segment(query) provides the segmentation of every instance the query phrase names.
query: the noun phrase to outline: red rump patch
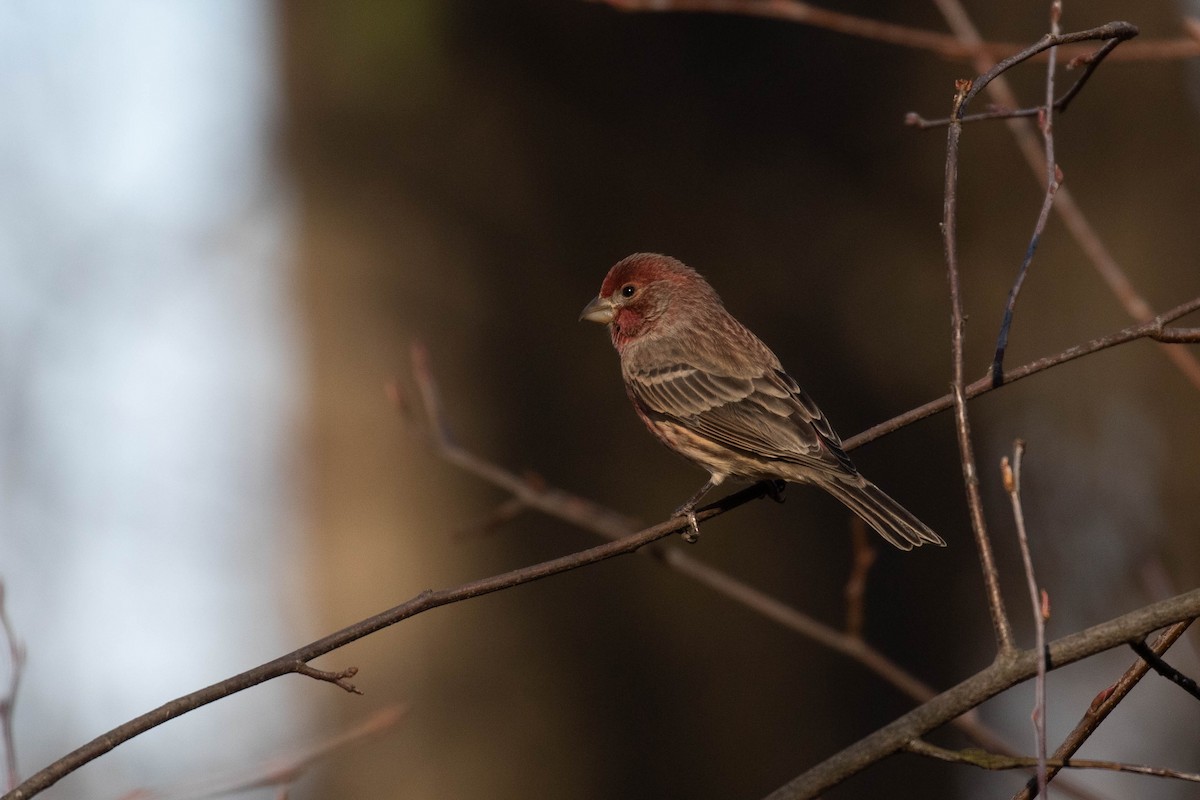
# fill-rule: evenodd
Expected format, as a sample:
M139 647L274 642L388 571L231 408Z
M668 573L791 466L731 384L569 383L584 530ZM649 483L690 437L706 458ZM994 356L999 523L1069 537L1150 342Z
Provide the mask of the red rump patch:
M651 253L638 253L629 256L616 263L609 271L602 284L599 296L608 297L624 285L631 283L639 286L659 280L666 279L682 280L686 278L697 276L694 270L675 259L668 256Z

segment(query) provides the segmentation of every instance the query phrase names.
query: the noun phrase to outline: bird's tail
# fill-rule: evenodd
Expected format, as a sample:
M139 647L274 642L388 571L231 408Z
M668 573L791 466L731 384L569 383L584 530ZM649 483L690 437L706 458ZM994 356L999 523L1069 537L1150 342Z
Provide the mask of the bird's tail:
M821 486L853 511L892 545L906 551L926 543L945 546L944 540L906 509L871 482L857 475L858 481L832 479Z

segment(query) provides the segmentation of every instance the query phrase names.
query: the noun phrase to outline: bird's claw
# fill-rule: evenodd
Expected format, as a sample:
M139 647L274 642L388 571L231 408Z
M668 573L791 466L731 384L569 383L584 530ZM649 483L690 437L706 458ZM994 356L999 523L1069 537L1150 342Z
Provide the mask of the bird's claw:
M770 480L766 482L766 495L776 502L781 504L785 502L786 498L787 481L777 479L775 480Z
M689 528L681 534L682 539L689 544L694 544L699 540L700 534L695 512L693 511L687 511L686 516Z

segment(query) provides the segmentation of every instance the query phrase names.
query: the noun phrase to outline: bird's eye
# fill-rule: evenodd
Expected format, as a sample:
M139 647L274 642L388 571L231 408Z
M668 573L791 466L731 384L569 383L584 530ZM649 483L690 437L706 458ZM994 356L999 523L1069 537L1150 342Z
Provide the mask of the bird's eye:
M632 297L636 291L636 287L631 284L627 284L621 288L620 292L623 297L628 298Z

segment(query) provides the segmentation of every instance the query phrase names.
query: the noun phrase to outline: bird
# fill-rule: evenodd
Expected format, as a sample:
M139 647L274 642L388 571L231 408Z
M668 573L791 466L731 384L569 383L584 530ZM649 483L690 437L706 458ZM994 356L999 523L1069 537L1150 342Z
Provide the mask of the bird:
M579 319L606 325L619 358L625 388L639 418L663 444L709 472L709 481L672 515L688 519L687 541L695 541L699 534L695 510L702 497L726 479L814 485L834 496L895 547L905 550L928 543L945 546L943 538L858 472L822 411L783 368L776 354L727 310L716 291L699 273L675 258L655 253L635 253L615 263L604 278L599 294L584 307Z

